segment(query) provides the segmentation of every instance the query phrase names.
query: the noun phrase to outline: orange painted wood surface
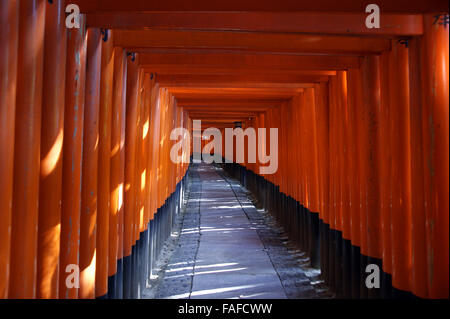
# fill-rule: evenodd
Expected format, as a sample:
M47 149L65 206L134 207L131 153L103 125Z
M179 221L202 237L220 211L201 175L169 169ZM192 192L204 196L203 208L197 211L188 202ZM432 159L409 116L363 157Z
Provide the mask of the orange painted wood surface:
M66 67L66 31L64 23L64 1L60 0L52 3L46 3L46 15L44 43L44 63L42 109L40 173L39 200L38 235L37 284L37 298L44 299L58 298L59 281L61 222L62 183L63 145L64 137L64 114ZM62 63L54 63L54 61L62 61Z
M97 247L97 243L96 239L97 233L98 193L98 164L99 116L100 94L100 79L101 53L102 49L101 40L101 34L99 29L88 28L87 33L86 83L84 118L83 145L83 156L82 177L81 200L80 233L80 283L79 298L86 299L91 298L95 298L95 290Z
M19 35L17 57L18 64L17 69L16 105L14 159L14 170L11 237L10 274L8 298L36 298L37 255L39 187L40 155L40 145L44 52L44 38L46 1L21 1L19 12Z
M61 222L61 237L59 298L78 299L78 288L68 288L66 282L71 265L79 265L80 257L80 228L81 206L82 162L85 99L87 44L87 32L85 26L85 17L81 16L81 28L68 30L67 39L66 76L64 122L63 162L62 183Z
M0 237L0 299L8 298L8 288L10 277L11 222L12 214L13 179L14 143L14 133L16 104L18 40L19 32L19 1L0 2L0 41L2 45L0 49L0 128L0 148L4 154L0 159L0 187L3 191L0 194Z

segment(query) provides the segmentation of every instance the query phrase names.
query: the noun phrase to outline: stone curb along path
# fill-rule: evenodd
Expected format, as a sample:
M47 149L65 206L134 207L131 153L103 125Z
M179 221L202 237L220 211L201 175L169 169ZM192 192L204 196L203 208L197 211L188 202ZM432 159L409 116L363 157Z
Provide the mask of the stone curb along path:
M151 279L142 297L147 299L152 298L187 299L204 298L257 298L261 299L332 298L333 296L319 279L320 271L308 267L309 259L291 245L270 214L262 210L257 210L253 204L250 193L235 180L231 178L218 166L203 163L191 165L189 195L184 211L178 216L172 236L165 245L157 264L155 278Z

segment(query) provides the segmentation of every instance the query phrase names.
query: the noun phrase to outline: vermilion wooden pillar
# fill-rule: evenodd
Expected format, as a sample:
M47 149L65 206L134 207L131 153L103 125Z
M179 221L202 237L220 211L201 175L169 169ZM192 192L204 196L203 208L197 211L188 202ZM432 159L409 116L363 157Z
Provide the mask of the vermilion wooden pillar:
M159 160L160 148L159 150L160 142L160 119L161 113L160 96L159 92L160 92L159 86L160 85L156 84L152 91L152 125L154 126L152 134L152 142L153 146L151 151L152 165L152 178L151 203L152 205L151 210L151 214L150 218L153 219L158 207L159 207L158 202L158 174Z
M380 152L379 152L381 144L379 138L381 106L380 56L369 56L364 58L362 67L363 99L361 107L364 113L362 132L358 130L358 134L362 134L363 138L358 146L361 149L359 163L363 173L360 180L363 192L361 192L361 198L362 207L361 222L365 223L361 229L361 252L363 259L361 262L361 273L365 274L365 265L377 263L382 256L381 231L382 216L379 206L380 195L379 197L380 184L379 175ZM367 292L369 298L377 298L382 291L373 289L367 290L364 281L364 274L361 278L362 288L361 294L364 298Z
M152 220L153 208L153 199L154 201L153 192L154 187L155 189L154 180L154 176L153 171L154 167L153 156L153 145L155 124L154 121L155 116L154 111L155 88L155 84L154 75L149 76L154 78L149 82L149 91L147 97L147 106L149 109L149 123L147 141L148 139L148 147L147 164L146 164L148 184L149 184L147 197L146 199L148 207L148 221Z
M169 175L168 186L168 191L166 197L167 198L174 192L175 188L175 164L171 161L170 156L170 150L174 142L170 140L170 134L172 130L176 125L177 118L176 115L176 108L175 97L171 94L169 94L170 98L170 105L169 103L170 111L170 125L167 132L167 137L169 141L169 142L167 146L167 162L169 166L169 170L168 177Z
M144 217L145 205L143 193L145 192L146 184L145 166L146 160L143 156L145 146L144 135L144 129L146 120L145 107L145 88L144 84L145 80L145 73L143 69L140 69L139 82L139 92L138 99L139 115L138 132L136 137L137 141L136 161L137 173L136 177L139 182L136 190L136 194L137 213L138 211L137 220L138 222L136 230L136 240L139 240L141 231L144 231Z
M282 152L282 157L283 161L280 168L282 175L282 181L283 191L286 195L290 195L289 192L289 180L288 176L290 176L289 171L289 154L288 150L290 146L288 143L289 123L288 119L290 108L289 102L285 102L280 109L281 113L282 129L281 128L282 136L282 140L281 144L282 149L286 150L286 152ZM284 211L283 214L287 214Z
M348 87L348 83L349 71L347 73L347 103L345 119L346 123L345 137L346 141L346 152L345 156L346 162L346 169L344 175L345 182L344 186L346 190L346 202L344 208L346 216L348 222L345 227L343 237L348 240L352 240L352 230L353 216L357 215L354 211L359 209L358 204L358 195L356 185L357 185L356 166L355 164L356 160L356 143L354 142L355 130L355 105L349 102L351 93Z
M142 200L144 208L143 228L144 232L146 230L149 219L150 212L149 211L150 207L149 206L150 172L148 165L149 148L150 132L150 96L151 92L150 77L150 73L145 73L144 78L144 85L143 104L144 112L143 116L142 149L142 174L145 180L144 189L141 189L142 193Z
M381 218L380 230L381 232L381 243L382 247L381 251L382 257L382 270L392 275L392 253L391 230L392 198L392 186L391 179L393 166L391 158L391 146L392 138L390 130L390 115L393 107L390 103L390 95L393 88L390 84L389 75L390 66L389 59L391 51L383 53L380 57L381 105L380 120L378 133L378 137L381 146L378 151L379 160L378 173L380 179L379 188L379 203Z
M360 223L359 225L355 224L352 228L355 233L359 233L359 245L361 254L367 256L368 252L367 243L367 189L368 172L366 156L368 149L368 145L367 141L368 137L367 129L368 125L368 111L366 107L364 107L364 98L363 79L365 75L362 70L358 70L356 77L356 86L354 87L356 98L356 126L357 158L357 162L359 182L359 192L360 196L359 201L360 205L359 212L359 219ZM351 237L354 239L354 244L358 245L355 238Z
M411 290L417 297L428 298L427 250L426 233L425 193L429 194L431 190L424 188L424 174L422 124L422 69L420 63L422 38L415 38L410 40L408 44L409 50L409 72L410 94L410 114L411 156L411 230L412 234L411 239L412 254L411 258L412 267L411 272L412 278L412 285Z
M126 122L125 145L125 165L124 210L124 254L123 252L124 257L130 256L133 243L134 227L135 199L135 190L136 186L135 177L135 164L136 138L137 126L136 128L137 114L138 74L138 64L137 57L133 60L130 56L127 60L127 77L126 112Z
M166 187L165 185L166 190L165 194L164 201L167 200L171 193L172 189L172 170L173 164L170 159L170 149L172 142L170 139L170 132L173 126L174 115L173 112L173 104L174 98L172 94L167 91L168 103L168 114L166 131L166 135L167 141L165 153L166 173L167 178L166 181Z
M256 137L255 150L255 157L256 161L253 165L253 169L254 173L259 175L260 173L260 165L258 153L262 139L260 139L258 135L258 131L262 126L262 119L260 114L257 114L254 118L254 128ZM259 194L259 187L256 188L256 193ZM295 180L295 176L293 176L294 181ZM291 103L293 103L292 100Z
M75 28L68 30L67 43L66 84L64 122L62 189L61 232L60 274L59 287L59 298L74 299L78 298L78 288L67 288L66 279L73 271L70 267L66 273L67 265L79 265L80 257L80 218L81 196L83 139L85 95L86 61L87 35L85 25L85 16L81 14L80 29Z
M347 148L345 136L345 122L347 98L346 81L347 76L346 71L338 71L336 75L335 97L336 99L336 140L337 144L336 155L337 162L336 173L336 229L342 231L342 235L348 231L348 220L346 217L346 195L345 182L346 156ZM339 273L339 277L343 276Z
M351 116L350 116L349 120L353 122L352 125L353 136L350 142L354 144L354 153L353 166L355 171L352 179L351 192L356 197L352 197L351 220L351 234L350 234L352 245L357 247L361 246L361 224L362 214L366 212L361 208L366 205L361 202L361 198L365 198L365 195L361 191L361 187L366 182L361 175L363 163L361 159L362 154L360 146L359 133L363 126L362 119L362 107L363 102L362 89L362 74L361 69L350 69L348 72L348 103Z
M449 168L449 31L448 14L428 14L424 16L424 34L422 46L422 71L423 79L422 83L423 103L422 112L423 130L424 180L424 188L430 191L425 194L427 247L427 263L429 283L429 298L449 298L449 292Z
M60 243L62 168L64 129L65 76L66 68L66 33L64 0L57 0L52 3L46 2L44 70L42 116L41 141L41 155L39 201L38 250L37 273L37 298L53 299L58 297L59 277ZM56 64L55 61L62 61Z
M331 229L337 229L336 210L337 203L336 184L337 179L336 174L337 159L336 161L337 152L336 149L338 145L336 142L336 117L337 110L336 101L336 93L335 95L337 81L335 76L330 78L329 87L329 131L329 184L329 208L328 213L329 221L329 225Z
M316 122L316 112L317 104L315 98L315 93L313 88L307 88L304 92L310 104L306 106L309 108L309 121L311 126L310 128L311 132L310 139L311 146L310 147L310 153L311 159L310 176L311 182L310 186L311 192L311 206L310 210L315 213L318 213L320 208L319 201L319 190L318 163L319 165L318 154L319 151L318 146L318 140Z
M362 88L362 72L359 67L358 69L350 69L347 71L348 95L348 111L349 135L348 139L350 156L352 157L351 164L352 169L350 180L350 199L351 203L350 208L350 240L351 244L350 251L350 277L348 282L351 292L351 298L360 298L360 288L361 282L360 271L360 252L362 232L361 233L362 219L362 215L366 212L361 208L366 205L360 199L365 198L361 191L361 185L366 182L360 175L362 165L359 138L359 133L361 128L364 123L360 123L361 119L360 115L362 110L363 101Z
M113 87L114 58L113 51L113 32L110 30L103 30L102 33L100 96L99 119L98 161L98 209L97 218L96 273L96 297L101 297L106 295L108 288L108 263L109 241L110 190L110 163L111 141L111 129L112 109Z
M296 168L297 176L296 190L295 191L297 195L296 199L300 204L304 205L303 197L304 189L303 184L304 180L303 167L304 163L302 159L305 151L302 146L302 133L303 127L300 123L301 117L301 112L303 112L303 103L302 105L303 97L303 93L299 93L294 97L295 107L293 115L293 119L296 124L294 127L294 133L297 139L296 147L297 151L295 164Z
M85 102L84 125L83 150L82 184L81 203L80 236L80 283L79 298L95 298L96 259L96 242L98 198L97 199L98 165L99 119L100 89L101 45L101 34L99 29L89 28L87 32L87 61Z
M117 260L123 258L123 233L124 193L125 144L125 125L126 103L126 53L123 48L117 47L114 50L114 72L113 95L111 131L110 174L110 192L111 196L109 226L109 252L108 273L109 277L115 275L117 270Z
M165 130L164 145L165 147L163 151L164 161L164 169L165 167L164 174L165 176L164 181L164 185L163 204L169 196L170 192L171 176L171 163L169 155L170 151L170 132L172 125L173 117L172 112L173 108L172 105L173 98L167 89L165 92L166 96L167 109Z
M257 130L256 134L257 132L257 148L258 146L257 153L257 174L261 174L260 172L262 167L266 165L261 162L260 159L261 158L267 154L267 148L266 150L267 141L266 143L267 137L267 131L270 129L265 127L265 113L260 113L259 116L259 128L266 132L264 137L259 138L259 134ZM296 173L297 175L297 170Z
M288 185L288 195L294 198L295 194L294 187L296 184L295 164L295 145L294 141L295 137L295 134L293 134L293 129L295 125L294 121L292 117L288 117L288 122L286 123L288 126L288 132L287 136L288 144L288 150L287 156L288 164L286 168L288 169L288 176L291 177L287 179ZM295 106L292 99L288 104L288 114L292 114ZM254 120L255 133L257 133L259 122L257 116ZM258 172L256 164L253 164L253 171L257 174ZM249 148L251 145L249 142Z
M10 272L11 219L12 207L13 181L14 139L15 113L16 108L17 64L19 25L19 2L18 0L0 2L0 111L0 149L2 153L0 161L0 207L0 299L8 298L8 288Z
M327 215L328 209L328 168L329 164L327 151L329 147L328 144L328 96L327 94L328 90L327 83L323 82L314 86L315 94L316 108L317 132L319 171L319 191L320 209L319 207L320 218L326 223L328 223L328 219Z
M158 178L157 182L158 186L158 204L157 208L161 207L164 202L165 190L164 191L165 180L164 171L165 173L164 153L163 155L165 144L167 143L166 134L166 126L167 104L167 95L165 89L159 89L160 99L160 106L161 104L160 110L161 114L160 121L160 134L158 143L159 147L158 158L159 165L157 174Z
M139 71L138 56L133 54L127 59L126 118L125 145L125 169L124 218L123 261L124 265L123 284L123 298L134 298L134 276L133 272L134 266L133 261L136 259L132 256L132 247L135 242L136 208L136 191L138 184L136 177L136 172L137 168L136 163L137 137L138 127L137 127L139 112L138 102L139 78Z
M378 185L376 182L376 149L377 123L375 119L375 113L380 101L379 58L375 57L365 57L362 69L362 93L363 98L357 118L358 122L357 128L358 132L359 163L360 167L361 203L361 221L362 225L361 232L361 253L366 256L377 257L381 257L377 249L379 242L379 230L380 222L378 214L377 199ZM368 234L368 229L370 229L370 237Z
M135 137L136 141L135 158L135 179L134 216L133 245L135 245L137 240L139 240L142 221L141 218L141 212L143 215L143 211L141 203L141 188L142 184L141 167L141 158L142 136L142 109L141 102L143 77L144 71L141 67L138 71L137 94L136 104L137 112L137 116L135 125L136 127L136 133Z
M340 144L339 148L340 160L339 171L340 205L339 203L340 211L340 215L343 239L349 240L351 231L350 230L351 223L350 206L350 181L352 162L353 157L350 155L349 148L350 143L349 138L350 124L349 119L348 100L347 77L347 71L339 71L337 75L338 81L338 89L339 107L338 111L339 125L339 136Z
M280 106L275 109L272 109L274 118L273 117L272 127L278 128L279 132L278 138L279 148L278 156L280 160L279 165L280 168L282 164L281 159L281 145L282 141L280 131L281 133L281 123L279 109L280 111ZM281 184L281 171L282 170L278 169L274 177L274 181L276 185L280 186Z
M42 91L43 57L44 42L45 12L46 0L31 0L29 1L21 1L20 5L17 84L14 157L14 182L11 239L11 275L9 285L9 298L34 298L36 294L37 233L38 217L40 146Z
M335 76L330 81L330 166L330 175L333 179L330 179L330 192L332 208L330 210L330 227L333 231L331 232L330 261L330 283L338 296L343 296L343 262L342 241L343 231L346 225L345 220L343 197L344 189L343 185L344 152L345 147L344 131L345 119L344 119L346 104L346 71L338 71Z
M360 207L358 182L359 183L357 159L356 126L356 108L360 106L356 102L354 90L351 83L354 70L351 69L346 72L347 76L346 83L347 99L344 117L345 125L345 133L346 153L344 157L344 163L345 167L344 176L344 208L343 212L345 217L343 236L343 295L348 298L352 297L359 298L359 272L357 272L359 256L357 253L357 246L353 244L353 236L355 232L354 224L359 226L360 221L359 216Z
M177 169L178 165L171 160L170 157L170 150L172 146L175 142L171 141L169 149L169 160L172 166L172 170L171 189L171 193L175 192L177 181ZM176 101L175 96L172 96L172 106L173 118L173 122L171 130L177 127L180 127L179 118L179 114ZM169 139L170 137L170 131L169 133Z
M390 133L391 153L393 166L391 178L392 193L391 237L392 253L392 284L395 288L406 291L411 291L411 217L411 164L410 139L409 83L408 62L408 53L409 49L404 45L397 42L393 44L392 51L389 58L389 83L391 90L389 93L390 99L390 122L391 128Z
M301 150L301 154L299 164L301 172L300 176L301 190L301 202L304 207L309 209L310 205L310 191L309 186L310 182L308 174L309 162L308 163L309 157L308 151L309 145L309 129L307 121L308 103L305 92L300 94L300 103L298 123L300 130L298 136L300 142L298 146Z

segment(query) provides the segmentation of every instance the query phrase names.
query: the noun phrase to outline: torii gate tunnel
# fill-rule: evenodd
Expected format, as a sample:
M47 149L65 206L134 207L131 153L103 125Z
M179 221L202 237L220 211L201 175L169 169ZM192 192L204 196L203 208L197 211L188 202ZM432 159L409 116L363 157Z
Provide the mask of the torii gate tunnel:
M140 298L177 218L186 208L194 157L213 154L219 168L250 192L258 208L271 213L292 243L309 257L311 267L320 270L320 278L338 298L394 298L398 297L449 298L449 21L447 1L380 0L366 12L369 2L320 0L308 1L230 0L223 3L210 1L82 0L0 0L0 299L45 299ZM370 289L366 283L368 266L380 269L380 289ZM226 146L227 130L243 128L242 144L232 134L231 147ZM203 135L208 127L224 138L212 144ZM276 160L274 171L263 170ZM195 130L194 121L202 121Z

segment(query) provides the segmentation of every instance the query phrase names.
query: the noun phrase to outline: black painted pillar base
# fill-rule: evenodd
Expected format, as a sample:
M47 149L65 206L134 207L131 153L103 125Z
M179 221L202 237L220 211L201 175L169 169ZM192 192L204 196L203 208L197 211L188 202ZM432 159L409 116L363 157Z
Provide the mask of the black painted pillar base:
M412 294L392 287L392 279L390 274L384 272L382 266L382 260L366 256L361 253L360 247L354 246L350 240L343 238L341 231L331 229L329 225L319 218L319 214L309 210L293 198L281 192L279 186L272 183L237 163L227 163L224 167L228 174L236 178L253 193L257 200L277 221L284 229L296 246L310 257L312 267L321 269L321 277L338 298L366 299L393 298L403 299L418 298ZM366 280L370 273L366 273L366 267L370 264L376 264L380 271L380 288L373 288L369 289L366 285Z
M123 299L123 258L122 258L117 261L116 286L116 290L114 295L115 295L114 299Z
M130 255L123 258L123 299L132 299L132 272L133 274L132 267L132 255Z
M110 299L118 299L116 298L117 288L117 276L115 275L108 277L108 289L107 298Z

